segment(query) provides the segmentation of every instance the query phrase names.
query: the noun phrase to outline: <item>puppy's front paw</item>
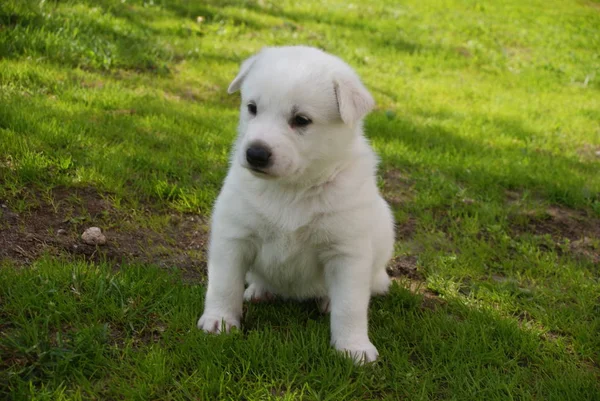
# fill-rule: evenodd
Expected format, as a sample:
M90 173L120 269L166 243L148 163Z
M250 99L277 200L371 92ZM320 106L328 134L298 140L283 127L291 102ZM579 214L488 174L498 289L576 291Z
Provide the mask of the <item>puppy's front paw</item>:
M222 316L219 314L210 314L204 313L199 320L197 324L198 328L208 333L213 333L218 334L222 332L229 333L232 327L240 328L240 323L239 318L235 318L230 316Z
M366 363L370 363L376 361L378 357L378 352L374 345L368 341L364 343L354 344L336 344L335 346L336 350L340 351L353 360L355 364L362 365Z

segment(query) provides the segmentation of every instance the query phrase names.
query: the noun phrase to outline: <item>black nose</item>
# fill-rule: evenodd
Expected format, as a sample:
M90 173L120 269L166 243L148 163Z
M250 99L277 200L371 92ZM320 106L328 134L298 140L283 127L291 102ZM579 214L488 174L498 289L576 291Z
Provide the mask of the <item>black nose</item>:
M271 155L271 151L267 147L263 145L252 145L247 149L246 154L246 158L248 162L252 167L261 168L266 167L269 163Z

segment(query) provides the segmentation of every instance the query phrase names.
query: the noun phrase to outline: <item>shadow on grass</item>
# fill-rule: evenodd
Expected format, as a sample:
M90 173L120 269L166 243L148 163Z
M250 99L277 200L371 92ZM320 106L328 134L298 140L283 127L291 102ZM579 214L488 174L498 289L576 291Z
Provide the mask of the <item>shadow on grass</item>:
M227 154L235 134L236 117L232 109L215 103L211 104L203 103L202 107L189 105L185 110L175 103L149 98L141 98L120 102L119 109L91 110L76 103L61 107L49 99L36 100L12 97L0 113L0 126L9 130L21 146L5 144L9 156L20 162L8 172L6 164L0 167L7 174L28 185L72 185L82 174L86 175L83 184L98 186L102 191L115 192L126 197L138 197L142 200L175 201L181 196L200 196L195 205L207 214L227 169ZM70 159L69 165L61 169L61 160ZM22 118L22 113L26 108L29 118Z
M168 65L174 58L173 52L155 39L152 32L146 24L138 24L134 27L124 26L117 21L111 19L97 9L90 8L86 10L73 9L74 14L53 10L46 10L39 7L30 7L29 12L22 10L18 13L7 11L0 8L0 21L5 21L10 27L9 31L0 36L0 57L17 59L27 56L71 66L94 70L107 70L113 68L121 68L144 72L163 74L169 73Z
M194 21L199 15L206 19L201 26L215 28L224 21L247 27L248 33L281 29L304 31L302 42L337 54L346 47L349 36L359 40L360 46L373 51L394 51L410 54L423 51L454 54L453 50L425 44L403 37L402 31L391 27L383 31L367 19L344 19L344 14L332 12L319 16L306 12L290 12L275 6L266 6L254 1L202 2L163 1L159 6L149 6L143 1L123 2L111 0L88 2L87 10L76 9L76 19L62 11L42 13L43 8L31 6L28 11L0 10L0 20L11 26L12 32L0 41L0 56L16 59L25 55L87 69L104 71L116 68L128 69L146 73L170 74L174 64L186 58L202 60L207 57L237 64L240 60L232 55L214 54L180 54L167 44L155 39L159 35L181 38L197 37L200 44L203 35L202 28L192 30L184 25L167 28L157 28L150 23L158 18L152 10L160 7L170 12L183 23ZM344 33L337 39L329 37L320 25ZM355 64L365 63L364 57L349 51ZM283 22L275 24L261 21L262 17L279 18ZM315 23L319 26L309 33L302 25ZM298 40L288 37L293 44ZM62 10L58 7L51 10Z
M557 203L573 207L589 206L594 202L600 202L600 191L594 187L599 183L589 182L595 175L596 165L592 162L588 163L556 153L529 148L527 143L538 134L528 130L519 121L472 114L470 120L484 122L488 131L495 130L500 135L514 139L511 144L495 145L489 141L470 139L450 131L438 123L452 114L428 114L414 118L407 116L399 116L387 117L383 112L377 112L367 120L366 126L369 137L378 142L384 149L389 145L389 149L408 149L409 154L386 151L383 156L385 161L393 165L419 169L423 171L436 171L460 183L484 192L496 189L532 190ZM416 118L424 117L430 118L426 124L415 122Z
M6 101L2 116L2 126L38 145L35 150L68 155L88 168L96 169L115 183L123 178L123 168L131 186L163 180L180 188L208 185L213 193L218 190L227 166L227 155L235 134L237 96L228 96L224 93L211 100L200 99L197 107L188 104L180 108L177 103L145 97L139 97L122 101L118 109L90 110L73 102L71 111L47 99L39 101L13 98ZM457 184L465 185L483 193L505 189L535 191L553 202L573 207L588 206L600 200L600 193L589 180L594 176L595 165L558 154L528 149L527 141L536 135L522 126L519 121L477 115L469 117L476 121L483 121L487 129L494 129L500 135L515 139L514 144L495 145L485 141L466 138L445 128L438 122L448 118L450 113L427 114L427 124L415 122L420 116L395 116L389 119L384 113L376 112L366 120L368 135L381 147L384 160L390 165L440 173ZM53 172L40 164L39 171L31 180L52 180ZM111 153L121 165L107 168L106 157ZM185 86L173 88L171 93L186 97ZM20 118L25 101L28 114L39 118ZM192 180L192 176L203 176L210 179ZM50 120L56 121L59 127L47 125ZM85 137L69 135L68 132L78 132Z
M307 12L289 12L274 4L264 5L257 1L212 1L199 3L189 2L163 2L162 6L182 18L191 19L201 16L209 23L224 19L231 21L235 24L243 24L254 29L272 29L280 27L265 23L259 23L249 16L245 17L226 11L227 6L245 13L249 11L258 16L265 16L283 19L284 25L293 30L304 30L304 24L322 24L333 28L337 31L348 33L364 37L366 29L371 38L368 48L388 49L392 48L396 51L405 52L411 54L425 49L422 44L403 38L400 31L395 29L388 32L382 32L366 19L355 21L351 19L344 18L343 14L336 15L331 13L329 17L322 15L318 16ZM307 43L336 53L335 45L331 44L329 40L308 39ZM441 47L433 51L444 51Z

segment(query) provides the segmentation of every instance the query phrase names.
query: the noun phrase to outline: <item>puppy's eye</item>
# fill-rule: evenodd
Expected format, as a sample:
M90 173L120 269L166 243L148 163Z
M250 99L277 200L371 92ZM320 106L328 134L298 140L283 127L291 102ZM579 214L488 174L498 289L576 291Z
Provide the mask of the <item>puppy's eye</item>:
M250 114L254 116L255 115L257 114L257 108L256 104L252 103L249 103L247 107Z
M291 125L295 127L305 127L312 123L312 122L308 117L301 115L297 115L292 119L292 123Z

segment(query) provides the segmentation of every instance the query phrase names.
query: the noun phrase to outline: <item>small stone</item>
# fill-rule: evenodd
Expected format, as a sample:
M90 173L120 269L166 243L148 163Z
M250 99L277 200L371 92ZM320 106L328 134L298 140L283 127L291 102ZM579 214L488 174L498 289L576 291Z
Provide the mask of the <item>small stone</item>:
M84 243L91 245L102 245L106 243L106 238L99 227L90 227L84 231L81 237Z
M59 229L58 231L57 229L57 234L60 235L66 235L67 233L68 232L64 229Z
M2 204L1 207L3 208L7 208L7 205L6 204Z
M595 155L598 157L600 157L600 150L599 150L595 152Z

